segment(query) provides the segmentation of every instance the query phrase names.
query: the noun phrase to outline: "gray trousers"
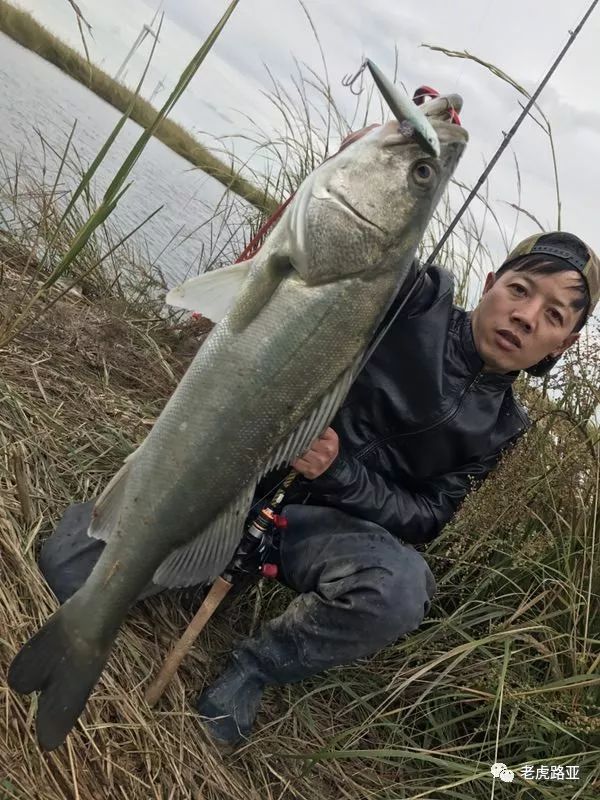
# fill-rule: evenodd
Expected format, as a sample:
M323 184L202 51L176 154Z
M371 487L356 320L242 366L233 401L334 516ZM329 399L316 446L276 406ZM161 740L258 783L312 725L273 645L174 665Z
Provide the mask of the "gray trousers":
M289 524L281 537L280 547L268 560L278 562L281 582L299 593L282 614L264 624L259 634L239 644L239 650L252 653L270 682L282 684L294 682L334 666L348 663L371 654L419 627L429 608L437 584L423 556L409 545L403 544L380 526L331 508L306 505L289 505L283 510ZM87 578L104 547L103 543L88 537L86 531L92 503L74 505L67 510L56 531L45 543L40 556L40 569L59 600L63 603Z

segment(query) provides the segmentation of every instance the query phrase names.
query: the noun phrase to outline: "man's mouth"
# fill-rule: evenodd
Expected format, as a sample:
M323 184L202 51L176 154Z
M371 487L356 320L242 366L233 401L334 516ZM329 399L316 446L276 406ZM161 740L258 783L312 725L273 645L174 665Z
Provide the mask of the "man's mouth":
M503 329L497 331L497 335L499 339L501 344L504 344L508 346L508 349L520 349L522 345L520 338L510 330Z

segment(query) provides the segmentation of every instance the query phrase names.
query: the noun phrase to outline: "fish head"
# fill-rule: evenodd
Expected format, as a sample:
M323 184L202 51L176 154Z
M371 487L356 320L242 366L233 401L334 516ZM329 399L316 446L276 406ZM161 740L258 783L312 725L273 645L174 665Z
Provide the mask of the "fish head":
M318 167L301 185L290 209L288 224L291 264L304 280L310 284L330 281L376 270L396 269L399 262L412 261L426 228L466 146L468 135L464 127L431 117L429 121L439 141L439 155L433 155L431 149L413 135L414 129L408 122L395 119L370 131Z

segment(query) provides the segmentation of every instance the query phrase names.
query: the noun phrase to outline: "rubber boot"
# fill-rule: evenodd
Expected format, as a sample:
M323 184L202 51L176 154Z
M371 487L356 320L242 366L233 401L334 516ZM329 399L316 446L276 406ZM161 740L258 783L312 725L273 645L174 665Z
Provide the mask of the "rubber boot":
M202 719L203 727L213 742L222 753L231 752L248 738L251 732L267 682L266 676L262 673L258 663L251 653L239 651L233 653L231 661L227 668L215 682L201 693L196 702L196 708Z

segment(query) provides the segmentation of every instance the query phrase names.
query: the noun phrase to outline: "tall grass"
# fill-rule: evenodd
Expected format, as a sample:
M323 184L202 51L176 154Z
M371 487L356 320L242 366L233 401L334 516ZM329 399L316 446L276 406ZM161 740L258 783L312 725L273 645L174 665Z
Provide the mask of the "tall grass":
M4 0L0 0L0 31L47 60L92 91L121 112L127 112L132 119L144 128L151 127L157 113L156 109L141 97L113 79L107 74L84 58L41 25L28 13L16 8ZM180 125L163 117L153 131L153 135L172 150L195 166L213 177L260 209L273 210L273 201L264 192L240 176L236 169L216 157Z
M367 800L422 798L452 800L597 798L600 784L599 711L598 503L600 495L597 332L592 328L555 377L544 382L521 380L518 389L534 421L533 428L425 553L439 583L434 605L419 631L372 657L296 685L269 690L254 738L235 757L223 761L200 735L189 701L219 670L222 658L252 626L257 607L269 618L283 609L292 595L281 586L257 587L228 604L211 624L155 711L143 702L144 685L190 618L181 593L151 599L132 612L100 685L66 747L42 758L33 740L34 703L6 691L0 698L0 717L8 723L0 734L0 787L9 798L191 798L195 800L309 798ZM95 496L151 426L199 345L210 323L163 316L159 278L147 270L130 272L125 292L113 276L122 274L127 244L112 251L99 270L88 270L107 250L110 217L94 229L59 281L37 292L87 220L88 185L71 211L82 216L55 234L66 203L57 204L57 193L30 182L12 180L5 201L21 234L0 236L0 264L4 265L0 310L10 318L35 296L31 311L36 323L22 326L2 348L0 384L0 658L6 666L18 648L56 605L34 565L39 543L71 502ZM271 99L282 121L276 135L256 133L256 149L270 154L271 169L263 179L270 195L285 198L351 127L333 100L330 82L299 68L293 95L274 78ZM479 197L484 214L468 213L440 256L455 273L462 298L472 298L481 274L495 267L485 241L486 226L501 224L486 188ZM500 760L511 768L579 766L579 780L516 778L512 785L493 780L489 765ZM422 246L426 255L453 212L451 196L441 205ZM351 118L372 122L380 112L362 95ZM56 257L39 265L49 240ZM33 283L23 296L23 274ZM458 197L470 188L455 184ZM517 179L515 206L521 206Z
M60 214L51 237L45 214L42 242L45 246L37 268L37 274L42 276L41 285L26 298L34 279L24 283L25 290L23 304L17 313L5 316L0 327L0 344L6 344L32 322L30 313L43 292L53 286L78 264L78 280L85 278L99 267L131 234L116 244L103 254L82 274L82 254L93 239L95 232L101 228L116 208L131 184L127 182L132 171L150 139L163 122L189 84L219 35L239 0L232 0L226 12L186 67L162 108L154 113L153 117L125 158L95 208L90 208L90 184L135 106L137 95L144 79L144 74L124 113L91 164L85 171ZM58 238L64 238L65 226L72 231L72 236L67 236L64 249L58 256L55 263L50 264L50 256ZM60 182L66 157L69 151L70 139L65 154L59 165L49 200L51 208L54 193ZM84 218L77 217L78 202L84 198L87 202L87 207L90 213Z

